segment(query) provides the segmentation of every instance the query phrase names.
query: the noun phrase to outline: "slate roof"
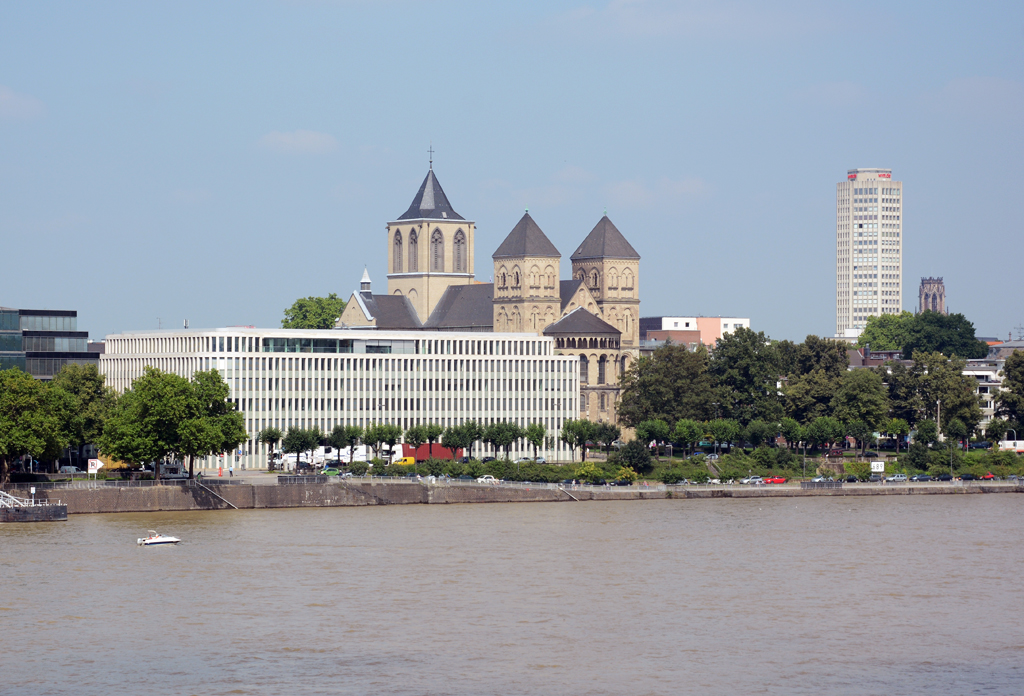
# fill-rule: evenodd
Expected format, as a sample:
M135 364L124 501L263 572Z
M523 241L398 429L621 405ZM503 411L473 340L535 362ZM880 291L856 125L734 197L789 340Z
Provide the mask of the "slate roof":
M559 280L559 286L561 305L561 309L563 312L579 288L585 282L581 279L573 279L569 280Z
M527 211L494 253L491 258L531 256L538 256L561 257L559 252L529 214Z
M425 178L418 192L406 212L400 216L397 220L420 219L441 219L464 220L464 218L455 212L452 207L431 168Z
M447 288L423 327L439 330L467 330L488 331L493 329L493 296L494 284L453 285Z
M405 295L375 295L368 292L361 292L356 294L369 318L375 319L375 329L418 329L422 327L414 307Z
M580 306L558 321L545 328L543 334L548 335L571 334L613 334L620 335L621 331Z
M571 257L572 260L591 258L609 258L640 259L639 255L605 214Z

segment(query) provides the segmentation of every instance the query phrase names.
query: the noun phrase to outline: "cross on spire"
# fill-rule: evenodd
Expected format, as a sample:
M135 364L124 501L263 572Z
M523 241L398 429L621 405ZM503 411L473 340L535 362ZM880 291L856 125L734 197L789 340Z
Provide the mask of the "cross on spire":
M432 142L428 150L429 160L429 167L432 171L432 154L433 156Z

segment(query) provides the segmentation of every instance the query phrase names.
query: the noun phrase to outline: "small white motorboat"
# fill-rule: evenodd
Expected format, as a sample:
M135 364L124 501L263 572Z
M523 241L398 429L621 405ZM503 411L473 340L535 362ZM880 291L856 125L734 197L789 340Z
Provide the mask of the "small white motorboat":
M149 536L144 538L139 538L136 543L141 546L148 545L176 544L182 541L175 537L160 534L154 530L149 530Z

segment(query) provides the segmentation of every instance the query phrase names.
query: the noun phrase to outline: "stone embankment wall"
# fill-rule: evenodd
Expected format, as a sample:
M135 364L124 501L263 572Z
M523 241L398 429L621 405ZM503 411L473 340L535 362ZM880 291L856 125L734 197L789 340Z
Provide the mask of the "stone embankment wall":
M941 495L1022 492L1024 488L1005 484L895 486L872 486L864 485L824 490L804 490L792 487L673 487L669 490L641 487L620 488L586 487L555 489L546 487L469 485L431 485L408 482L341 482L268 485L211 485L208 489L175 485L140 487L104 487L92 489L67 489L37 490L36 499L65 503L69 514L94 513L174 511L231 509L226 500L239 509L322 507L409 504L442 504L520 502L566 502L596 500L743 498Z

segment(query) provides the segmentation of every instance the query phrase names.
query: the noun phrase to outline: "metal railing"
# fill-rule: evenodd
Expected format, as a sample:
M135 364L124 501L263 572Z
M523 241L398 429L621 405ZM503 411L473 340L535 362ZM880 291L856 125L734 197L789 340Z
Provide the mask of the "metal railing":
M201 483L196 479L127 480L104 480L47 482L9 483L4 487L8 490L26 491L32 488L40 490L71 489L140 488L158 486L174 486L191 487L215 485L251 485L250 481L240 480L226 480L204 477Z

